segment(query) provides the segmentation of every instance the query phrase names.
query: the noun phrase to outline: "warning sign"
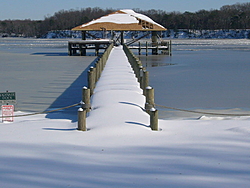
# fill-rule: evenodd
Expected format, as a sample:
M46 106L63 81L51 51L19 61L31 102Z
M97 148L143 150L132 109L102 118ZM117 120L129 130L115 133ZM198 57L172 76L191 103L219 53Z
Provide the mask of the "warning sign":
M5 122L13 122L14 120L13 115L14 117L14 105L2 105L2 121Z

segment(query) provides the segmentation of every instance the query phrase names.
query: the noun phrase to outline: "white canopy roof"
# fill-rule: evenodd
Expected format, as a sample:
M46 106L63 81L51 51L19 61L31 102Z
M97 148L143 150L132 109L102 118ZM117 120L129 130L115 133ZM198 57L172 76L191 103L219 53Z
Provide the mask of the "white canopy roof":
M130 30L153 30L157 31L166 30L164 27L159 24L155 22L150 18L142 14L134 12L135 11L128 9L124 9L126 10L120 10L107 15L74 28L71 30L125 30L123 31Z

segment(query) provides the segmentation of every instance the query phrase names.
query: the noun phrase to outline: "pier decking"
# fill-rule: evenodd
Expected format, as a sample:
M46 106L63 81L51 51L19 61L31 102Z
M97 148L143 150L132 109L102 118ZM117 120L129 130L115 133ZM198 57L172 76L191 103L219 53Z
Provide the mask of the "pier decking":
M131 74L133 71L125 54L121 46L113 48L109 57L107 61L106 65L96 86L92 98L92 110L88 118L88 122L92 123L88 126L94 127L98 126L98 122L96 120L96 116L98 113L98 118L104 121L110 122L107 125L111 124L118 125L122 124L127 127L131 125L140 123L147 126L150 124L149 119L149 115L142 110L145 104L145 98L142 94L143 92L135 76L135 74ZM138 119L143 121L138 122Z

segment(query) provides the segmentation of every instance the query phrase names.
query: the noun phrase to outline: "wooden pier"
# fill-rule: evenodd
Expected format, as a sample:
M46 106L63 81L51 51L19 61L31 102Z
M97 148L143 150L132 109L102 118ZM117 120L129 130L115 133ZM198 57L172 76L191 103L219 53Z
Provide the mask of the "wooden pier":
M144 43L138 42L138 45L130 46L128 46L130 50L131 49L138 49L138 54L141 55L143 49L148 56L149 50L152 50L152 55L158 55L160 54L167 55L171 56L172 54L172 45L171 40L168 41L163 41L159 43L151 44L147 42Z
M77 40L69 41L68 44L68 52L69 56L75 55L86 56L86 53L88 49L96 50L95 51L95 55L98 55L100 49L104 49L105 50L110 44L114 42L113 40L105 39L101 39L99 40ZM147 56L149 54L149 50L152 50L152 55L157 55L162 54L171 56L172 52L171 41L163 41L159 43L151 43L147 42L143 43L139 42L135 45L127 46L131 49L138 49L138 54L141 55L143 50L144 50Z
M100 49L106 49L112 42L113 44L113 40L105 39L102 39L98 40L77 40L69 41L68 44L68 52L69 56L75 55L78 54L81 56L86 56L86 51L89 49L93 49L95 50L95 54L98 55Z

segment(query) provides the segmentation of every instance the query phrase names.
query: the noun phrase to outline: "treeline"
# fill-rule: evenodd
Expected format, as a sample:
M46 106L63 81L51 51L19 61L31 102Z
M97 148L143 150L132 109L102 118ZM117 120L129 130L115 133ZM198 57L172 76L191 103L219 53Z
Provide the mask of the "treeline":
M146 10L134 9L136 12L144 14L148 16L158 23L169 29L173 29L176 30L180 29L199 30L213 30L222 29L226 30L231 29L250 29L250 3L239 3L232 5L227 5L223 6L218 10L200 10L196 12L183 12L185 13L177 12L168 12L161 10ZM43 20L38 21L28 20L6 20L0 21L0 32L3 35L17 35L27 37L41 37L49 31L54 30L69 30L76 26L77 26L118 10L114 9L102 9L97 7L95 8L83 8L79 10L62 10L56 13L52 16L48 16Z

